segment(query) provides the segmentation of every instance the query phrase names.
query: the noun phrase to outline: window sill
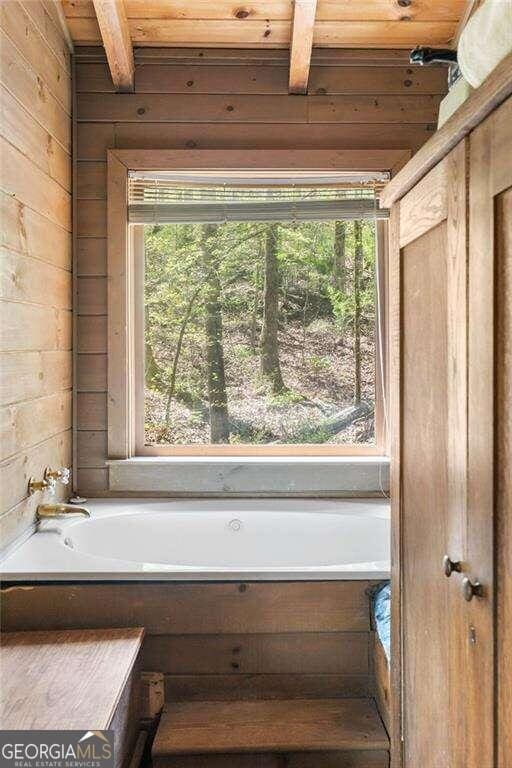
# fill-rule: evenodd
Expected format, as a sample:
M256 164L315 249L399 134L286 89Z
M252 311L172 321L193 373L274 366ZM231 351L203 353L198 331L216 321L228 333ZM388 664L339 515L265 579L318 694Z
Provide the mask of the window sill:
M378 496L387 495L389 488L389 458L384 456L275 456L271 457L251 456L242 457L226 456L175 456L169 457L137 457L129 459L108 461L110 490L128 492L164 492L173 495L212 495L309 496Z

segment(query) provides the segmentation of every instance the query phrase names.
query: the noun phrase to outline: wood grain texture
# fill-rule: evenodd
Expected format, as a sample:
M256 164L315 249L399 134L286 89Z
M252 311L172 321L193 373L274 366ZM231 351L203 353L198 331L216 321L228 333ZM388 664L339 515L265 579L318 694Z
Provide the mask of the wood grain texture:
M117 90L121 92L128 92L133 90L133 83L134 63L132 45L124 4L113 0L93 0L96 19L107 58L113 82Z
M22 356L16 352L0 353L0 366L2 373L0 380L0 405L3 406L46 396L64 389L71 389L71 363L69 351L55 351L25 352Z
M503 755L510 737L507 715L510 672L506 658L507 639L510 633L510 611L504 606L502 589L507 593L507 555L510 545L503 522L511 513L502 506L507 499L510 458L507 448L510 420L509 412L510 390L502 389L508 375L507 345L510 341L503 324L506 313L507 271L510 260L508 248L510 221L506 205L512 183L512 162L509 149L510 123L512 116L512 99L508 100L470 135L470 160L472 175L470 179L469 256L469 301L473 310L469 322L469 358L468 397L469 401L468 444L469 481L468 486L468 577L484 584L484 598L470 603L469 619L478 640L468 651L467 689L470 727L483 716L487 726L469 734L466 745L469 765L476 766L478 761L493 756L493 738L498 750L496 760L504 765L508 762L508 754ZM492 679L497 680L497 699L493 700ZM488 682L483 691L482 680ZM493 649L499 654L494 658Z
M446 224L442 223L403 249L403 291L402 330L403 335L402 404L403 412L401 473L403 514L402 539L402 627L403 639L404 753L406 766L429 764L442 765L446 755L451 754L449 712L442 700L445 694L444 683L449 677L448 635L444 630L444 622L448 615L448 583L442 575L441 564L445 553L448 522L446 464L446 435L443 427L448 419L445 389L447 360L446 355ZM415 728L417 721L431 724L436 722L436 735L433 741L429 728ZM430 641L423 642L427 631Z
M135 88L138 93L170 93L239 94L243 93L259 95L288 93L288 69L287 62L273 66L264 66L249 62L244 66L232 66L227 72L226 65L211 63L208 67L194 62L188 65L167 63L144 61L138 62L135 69ZM309 92L320 94L359 94L444 93L446 89L445 71L438 67L429 68L384 66L380 68L373 66L312 66L309 75ZM115 88L107 65L102 63L88 63L79 61L77 68L77 92L92 92L114 93Z
M105 354L79 354L77 357L77 376L79 380L79 384L78 391L89 392L106 392L107 372L107 358Z
M39 442L46 440L52 436L71 429L71 391L67 389L62 391L53 393L48 396L2 407L0 407L0 430L2 437L0 448L0 460L3 460L30 447L33 443L35 434Z
M49 176L27 157L2 138L0 142L0 156L2 164L2 188L5 192L60 226L69 231L71 230L71 203L70 194L57 182Z
M69 269L71 264L71 234L57 224L52 223L44 216L28 207L8 194L0 191L0 214L3 226L0 236L3 246L12 251L39 259L44 262L65 269Z
M235 754L190 756L182 755L158 759L159 768L388 768L389 764L388 750L366 750L344 751L272 754L258 753L254 754Z
M71 464L70 418L71 378L71 161L71 93L70 56L63 36L43 2L12 1L0 4L0 97L2 105L1 140L0 148L2 171L0 198L2 275L0 285L1 340L0 389L2 443L0 471L2 488L0 508L0 551L11 544L34 524L36 506L42 499L40 492L29 499L27 495L28 474L41 478L45 465L59 466Z
M103 160L106 156L107 149L114 147L140 149L228 149L285 150L292 146L298 149L369 150L384 146L389 150L415 151L430 137L434 124L339 124L326 123L314 125L314 130L307 124L285 123L280 131L274 131L272 123L197 123L189 124L173 123L170 131L168 124L156 123L137 124L133 123L94 123L85 122L77 125L79 157L86 160Z
M314 31L317 0L295 0L293 7L292 34L291 33L290 52L289 91L293 94L307 94Z
M162 758L158 762L159 768L282 768L282 760L280 756L273 754L254 754L239 755L230 754L218 755L184 755Z
M0 5L0 26L16 47L21 52L31 71L44 83L48 89L61 105L69 116L71 112L71 89L69 59L69 53L66 57L66 65L54 53L35 25L31 17L26 11L23 3L18 0L11 2L5 2ZM34 5L40 5L39 1Z
M177 675L179 674L166 675L165 681L166 701L230 701L262 699L266 700L300 698L316 699L321 698L365 698L371 696L373 691L373 679L368 675L305 674L296 672L287 674L271 673L232 673L226 674Z
M369 607L365 580L332 582L189 584L89 584L40 586L27 590L15 588L2 595L3 626L11 630L27 627L33 629L59 629L67 626L99 628L107 626L144 626L148 635L182 635L243 634L310 632L369 632ZM105 433L79 432L79 454L81 440L102 436L95 450L99 454ZM91 464L94 453L91 449Z
M30 447L3 460L0 464L0 507L7 515L9 510L28 498L28 483L31 476L42 477L45 467L49 466L58 468L64 466L69 459L71 444L71 433L69 429L39 442L32 443ZM47 502L48 498L43 492L39 492L30 499L40 503L43 499ZM59 492L63 495L60 487Z
M371 167L392 168L399 165L430 136L429 128L436 119L438 99L446 90L442 71L409 67L402 51L350 51L312 52L311 95L298 100L288 95L288 58L282 51L223 51L138 49L135 53L135 93L117 95L101 50L80 48L77 54L78 113L77 132L77 191L79 300L78 335L79 365L77 379L78 391L106 391L105 385L89 371L84 353L103 356L107 349L107 312L104 308L104 278L106 274L107 217L105 173L107 150L149 149L144 161L155 162L155 149L171 150L161 162L184 162L183 155L172 150L186 150L189 165L205 162L200 150L216 150L209 162L222 166L234 150L238 150L235 162L323 165L349 165L360 170ZM105 456L98 455L108 423L92 422L98 427L79 440L84 472L80 476L92 484L87 491L106 488ZM123 164L130 164L138 153L122 158ZM77 7L72 14L85 19ZM112 362L116 376L120 368Z
M244 123L354 123L369 124L374 123L423 124L436 121L440 99L439 95L394 95L384 94L377 97L366 95L312 95L305 99L294 99L280 95L234 94L230 95L174 94L108 94L85 93L79 98L78 111L78 121L111 122L114 113L119 121L142 123L149 122L184 123L207 122Z
M139 46L167 46L174 47L201 46L226 48L289 47L291 24L290 20L254 19L244 19L242 24L237 20L175 18L171 19L140 18L136 19L128 18L128 26L133 44ZM317 21L314 30L313 44L320 47L347 48L410 48L421 40L424 45L448 46L457 32L457 22L444 20L434 21L409 20L404 17L397 20L379 21L370 18L366 20ZM96 45L102 40L96 19L74 17L68 19L68 25L74 42L80 45Z
M152 748L153 761L158 766L158 758L178 753L253 752L286 752L293 751L369 749L381 750L388 748L388 739L374 705L370 699L303 700L297 699L288 701L202 702L168 704L164 710Z
M508 54L497 66L480 87L474 90L471 95L421 150L400 174L387 185L380 197L381 206L388 208L408 191L454 147L495 109L509 97L512 92L512 54Z
M66 151L70 152L71 142L71 130L68 112L48 88L46 81L27 66L22 52L16 48L7 35L2 31L0 35L0 78L4 86L55 140L61 144Z
M402 655L399 661L402 678L404 765L444 761L474 767L494 764L495 746L504 766L508 759L507 740L509 713L507 666L500 689L500 670L507 656L499 643L508 642L507 607L496 610L494 600L506 578L507 568L501 553L508 545L507 532L494 517L499 507L501 477L510 475L507 441L509 419L497 416L497 408L506 411L508 390L503 389L501 375L508 382L507 354L508 334L500 324L506 316L507 269L502 254L510 228L503 206L512 184L512 162L508 146L512 105L509 99L453 150L401 200L393 217L400 220L400 231L394 231L393 253L401 258L392 276L402 335L395 349L402 347L402 369L397 384L403 395L392 410L403 417L396 441L402 470L397 477L399 499L393 494L395 514L394 536L399 535L393 548L401 566L401 614L394 614L393 627L401 631ZM461 563L463 576L482 584L482 596L465 603L461 593L461 575L443 579L440 563L444 554ZM394 749L394 764L401 765L399 750ZM501 366L496 359L496 350L501 349ZM423 523L428 508L428 527Z
M139 18L174 19L178 18L203 19L275 19L290 20L292 16L292 9L288 0L267 0L243 7L244 14L239 13L239 7L231 0L219 0L213 4L207 0L126 0L125 5L128 18ZM404 6L399 6L384 0L362 0L355 5L352 0L319 0L317 18L321 20L364 20L370 18L384 21L398 19L404 15ZM465 10L465 0L451 0L440 5L437 0L419 0L406 10L408 16L425 20L446 20L457 21ZM92 0L63 0L63 6L67 17L94 18L95 14Z
M0 130L2 135L53 180L57 182L67 191L71 191L71 171L68 151L44 128L34 119L32 109L28 110L21 106L18 100L5 88L0 86L0 99L3 110L3 118ZM63 115L64 123L68 122L67 117Z
M3 633L0 650L3 674L0 717L3 729L60 729L101 730L109 727L139 651L144 633L142 629L77 630L76 631Z
M219 635L213 636L181 636L177 635L150 637L145 645L143 662L146 669L156 669L168 674L289 674L310 674L363 675L369 673L369 632L312 633Z
M375 683L376 701L379 713L388 733L390 733L391 728L390 711L390 699L391 695L390 678L390 669L388 660L381 642L375 633L373 644L373 667Z
M496 257L497 310L496 319L496 397L497 407L495 455L496 459L496 512L498 589L497 594L497 720L498 768L505 768L512 750L512 733L509 725L512 720L512 701L510 695L512 683L512 638L510 628L512 624L512 522L510 512L512 508L512 484L511 480L512 454L512 428L509 410L512 385L512 187L500 194L496 202Z
M134 416L130 409L130 405L133 401L133 338L131 332L134 309L133 304L133 252L131 236L127 223L128 175L128 167L112 152L108 152L107 157L108 169L107 173L108 235L107 253L108 273L108 367L107 371L108 387L107 437L109 458L128 458L133 454L134 432L133 428Z
M400 201L391 207L389 224L388 285L388 331L387 349L389 364L389 409L390 463L391 544L391 654L393 661L390 670L390 711L389 715L390 755L392 768L401 768L403 743L402 738L402 662L403 640L402 607L402 555L403 509L401 503L401 452L402 430L401 391L402 377L402 343L401 324L402 310L401 269L399 239L400 235Z

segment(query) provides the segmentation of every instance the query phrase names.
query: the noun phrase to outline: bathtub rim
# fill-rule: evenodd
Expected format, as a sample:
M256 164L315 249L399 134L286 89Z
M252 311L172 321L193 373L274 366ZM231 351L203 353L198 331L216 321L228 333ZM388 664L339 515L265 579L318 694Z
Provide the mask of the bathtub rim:
M374 561L324 566L239 568L163 565L158 563L158 568L146 568L155 564L137 563L132 561L98 556L71 550L61 543L66 529L82 521L76 518L60 519L58 533L50 528L56 521L44 521L41 532L20 542L16 548L7 550L0 560L0 584L27 584L90 582L165 582L170 581L197 582L320 581L345 580L377 580L390 578L390 561ZM115 498L93 499L87 503L96 518L133 514L137 506L144 506L147 511L164 511L166 506L177 507L176 511L185 511L188 506L190 512L220 511L215 507L225 505L232 507L247 506L240 512L257 510L268 511L268 504L275 500L281 514L298 511L305 514L326 513L339 514L338 505L374 506L389 519L390 513L389 500L372 498L306 499L277 499L248 498L244 499ZM57 561L61 567L53 570L40 567L46 555L46 563ZM26 558L32 555L33 566L29 569Z

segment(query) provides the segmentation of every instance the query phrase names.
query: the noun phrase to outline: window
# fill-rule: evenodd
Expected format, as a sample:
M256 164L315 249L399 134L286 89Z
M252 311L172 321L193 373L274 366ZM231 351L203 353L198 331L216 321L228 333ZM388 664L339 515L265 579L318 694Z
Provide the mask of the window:
M114 489L133 488L132 480L121 480L118 459L142 459L127 466L126 473L141 472L137 489L147 489L146 473L167 471L169 457L197 457L199 464L209 456L225 457L228 463L238 456L269 457L327 457L322 467L338 456L367 455L353 466L369 467L380 474L379 456L385 453L385 306L387 213L379 208L374 191L390 177L379 169L392 167L402 157L399 151L354 152L286 150L108 150L108 452ZM322 484L338 489L335 461ZM161 456L160 471L147 459ZM368 169L362 173L353 170L356 163Z
M139 309L134 330L139 353L135 358L137 454L247 451L372 452L382 445L382 357L379 342L379 301L377 260L379 223L373 184L366 178L337 174L324 178L291 178L201 176L176 173L130 173L128 217L133 231L136 282L134 298Z

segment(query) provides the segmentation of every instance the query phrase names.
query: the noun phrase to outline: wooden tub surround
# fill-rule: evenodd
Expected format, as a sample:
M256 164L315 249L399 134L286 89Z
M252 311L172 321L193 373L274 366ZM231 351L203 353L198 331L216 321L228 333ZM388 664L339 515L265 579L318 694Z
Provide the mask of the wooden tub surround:
M142 671L164 673L166 703L152 752L157 768L217 767L239 768L328 768L342 766L384 768L388 766L388 738L374 700L373 647L369 594L374 581L334 581L328 582L170 583L86 583L10 586L2 594L2 623L9 630L25 628L41 631L87 627L99 630L113 625L146 627L140 662Z
M139 677L137 661L144 633L140 628L8 632L1 635L0 655L2 678L0 701L0 729L5 730L114 730L115 767L120 768L127 763L137 738L139 721Z

